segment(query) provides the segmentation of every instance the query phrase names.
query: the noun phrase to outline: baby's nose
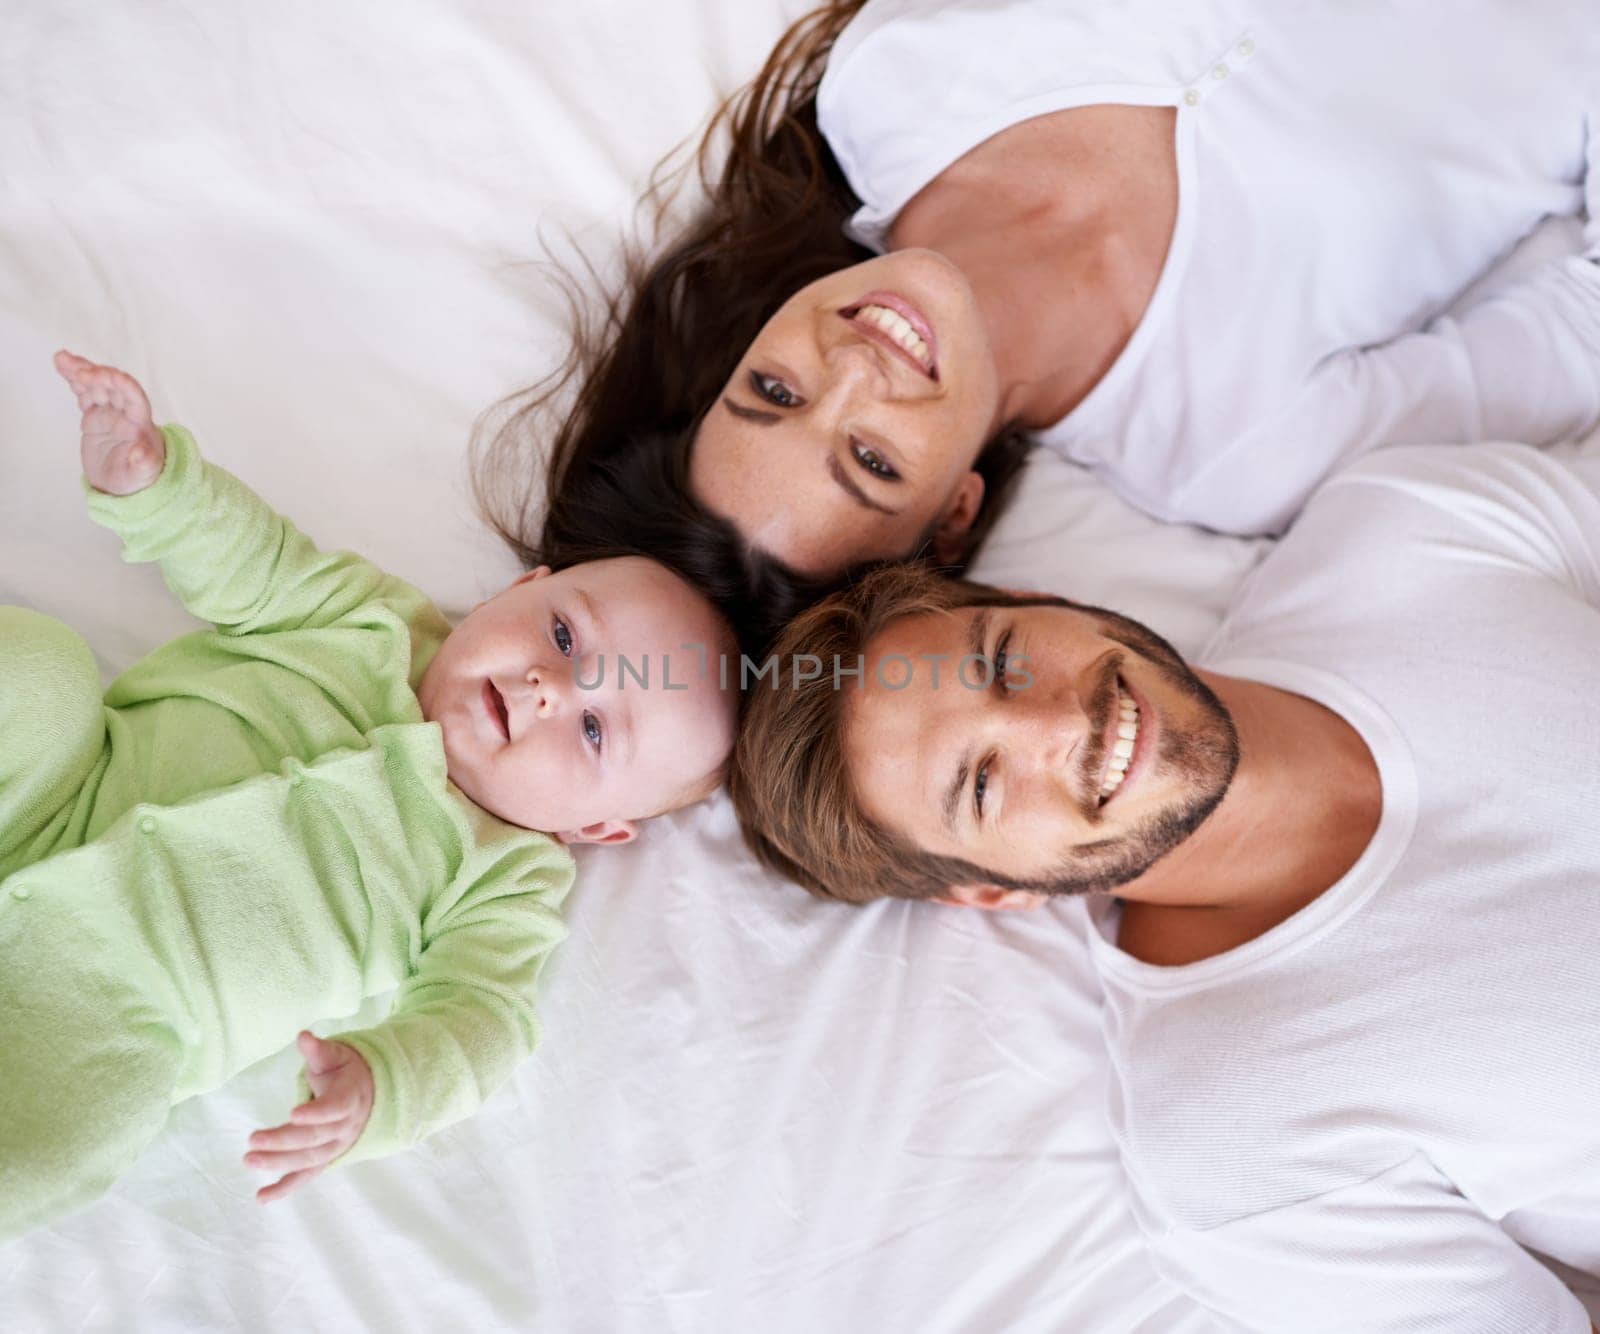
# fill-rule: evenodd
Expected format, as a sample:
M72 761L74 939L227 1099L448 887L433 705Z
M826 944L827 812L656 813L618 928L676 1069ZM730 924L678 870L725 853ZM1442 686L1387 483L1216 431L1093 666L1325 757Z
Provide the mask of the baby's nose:
M542 672L536 668L528 670L525 679L533 690L536 718L545 719L555 714L560 704L559 694L552 674Z

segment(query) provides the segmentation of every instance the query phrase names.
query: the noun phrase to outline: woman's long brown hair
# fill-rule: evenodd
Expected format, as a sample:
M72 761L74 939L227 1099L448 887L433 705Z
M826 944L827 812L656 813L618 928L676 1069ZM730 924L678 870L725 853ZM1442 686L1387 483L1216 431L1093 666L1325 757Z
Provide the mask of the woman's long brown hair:
M858 202L816 124L816 91L834 41L866 0L833 0L790 26L755 79L718 110L692 159L707 199L681 234L653 258L630 252L623 282L592 315L570 281L574 326L572 347L564 365L487 417L474 448L474 487L485 516L524 563L562 566L628 550L654 555L701 585L733 618L747 643L758 644L834 582L804 578L745 543L727 522L705 512L687 492L688 453L694 431L762 325L799 287L871 256L842 232ZM1027 451L1027 438L1009 429L989 443L976 466L985 477L987 500L966 552L976 551Z

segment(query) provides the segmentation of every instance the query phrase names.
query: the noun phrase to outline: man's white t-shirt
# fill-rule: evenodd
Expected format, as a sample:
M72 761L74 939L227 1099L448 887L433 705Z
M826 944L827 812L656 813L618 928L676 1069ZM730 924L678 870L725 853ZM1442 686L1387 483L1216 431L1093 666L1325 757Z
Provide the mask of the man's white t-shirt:
M1203 1303L1246 1330L1355 1334L1587 1334L1590 1317L1519 1241L1592 1276L1600 1273L1600 457L1568 464L1518 444L1381 450L1331 480L1244 586L1199 666L1305 694L1356 727L1379 767L1384 804L1376 835L1351 872L1305 909L1248 944L1187 967L1148 966L1115 948L1115 902L1090 903L1092 953L1103 980L1115 1082L1109 1108L1155 1260Z
M1600 13L1593 0L1364 0L872 0L839 38L818 91L818 122L863 205L851 224L856 237L881 249L898 214L922 188L968 151L1016 123L1073 107L1113 103L1174 108L1179 201L1175 229L1156 289L1129 342L1087 398L1039 437L1154 516L1243 534L1280 531L1321 476L1375 445L1510 439L1542 444L1580 434L1600 415ZM1584 255L1554 257L1453 318L1435 318L1546 215L1577 215L1588 195Z

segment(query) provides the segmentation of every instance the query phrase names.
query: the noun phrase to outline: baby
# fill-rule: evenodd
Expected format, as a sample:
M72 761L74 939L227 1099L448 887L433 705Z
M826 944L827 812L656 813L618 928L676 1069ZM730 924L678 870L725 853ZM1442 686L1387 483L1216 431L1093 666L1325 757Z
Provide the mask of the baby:
M733 740L737 699L704 664L734 646L727 626L703 596L660 564L631 557L526 573L452 629L423 594L349 553L324 554L231 475L202 461L186 430L154 427L147 397L131 376L63 352L55 360L83 410L81 451L91 516L122 536L126 560L155 560L190 612L215 626L170 642L130 668L103 695L88 645L60 622L20 608L0 608L0 1240L87 1203L133 1163L177 1101L216 1086L317 1019L353 1011L364 996L398 987L386 1021L327 1041L299 1032L306 1087L287 1124L253 1134L245 1162L275 1175L258 1198L276 1199L328 1166L389 1153L471 1113L535 1045L534 979L564 931L558 911L574 873L567 842L627 842L641 819L699 800L719 783Z

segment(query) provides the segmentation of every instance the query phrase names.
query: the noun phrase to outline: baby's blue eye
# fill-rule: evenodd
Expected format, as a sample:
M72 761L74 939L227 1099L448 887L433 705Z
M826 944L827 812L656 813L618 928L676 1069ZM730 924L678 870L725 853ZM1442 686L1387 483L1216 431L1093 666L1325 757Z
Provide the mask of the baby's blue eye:
M599 751L603 735L601 725L592 713L585 711L582 716L582 725L585 737L594 749Z
M553 621L553 637L559 651L565 656L570 656L572 651L572 639L570 631L566 624L557 616Z

